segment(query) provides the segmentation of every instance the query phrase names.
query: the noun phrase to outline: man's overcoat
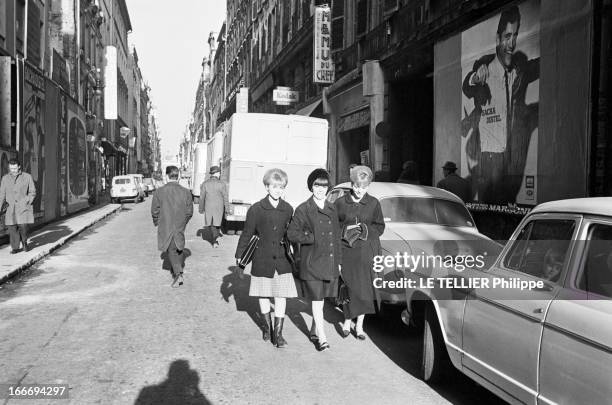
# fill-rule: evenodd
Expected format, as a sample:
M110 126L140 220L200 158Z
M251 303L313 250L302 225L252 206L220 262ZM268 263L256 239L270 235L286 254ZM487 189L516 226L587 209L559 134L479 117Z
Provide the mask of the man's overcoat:
M212 177L202 183L200 189L199 212L205 214L205 226L220 226L223 218L224 208L226 213L229 213L229 206L227 186L223 181L215 177Z
M166 251L173 237L178 250L183 250L185 246L185 238L184 233L186 226L193 214L193 205L191 192L182 186L177 182L170 182L157 190L154 194L152 202L151 211L154 225L158 226L158 250Z
M8 204L5 219L5 225L31 224L34 223L34 216L33 203L36 196L36 191L35 184L30 174L22 172L15 176L8 174L4 175L0 183L0 208L5 200Z

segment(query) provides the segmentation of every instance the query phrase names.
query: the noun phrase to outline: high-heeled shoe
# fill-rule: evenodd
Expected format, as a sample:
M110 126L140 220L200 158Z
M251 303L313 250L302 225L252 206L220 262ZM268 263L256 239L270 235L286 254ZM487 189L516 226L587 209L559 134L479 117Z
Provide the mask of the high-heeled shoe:
M324 351L330 349L330 346L328 342L326 341L319 343L317 349L319 351Z

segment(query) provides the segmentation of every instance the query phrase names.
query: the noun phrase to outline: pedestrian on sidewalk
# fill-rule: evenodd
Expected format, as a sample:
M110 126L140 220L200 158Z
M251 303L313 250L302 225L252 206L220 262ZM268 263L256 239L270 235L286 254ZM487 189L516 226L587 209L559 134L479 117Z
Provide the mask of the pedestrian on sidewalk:
M451 161L447 161L443 167L442 166L444 178L438 182L436 187L443 189L455 194L462 199L464 203L471 201L471 187L469 181L461 177L456 173L457 167L455 163Z
M324 318L323 313L324 301L325 297L336 297L338 290L338 279L341 267L341 232L336 207L325 199L331 183L329 173L323 169L315 169L309 176L307 180L308 189L312 192L312 196L306 201L297 207L287 232L288 239L293 243L299 244L301 257L297 281L300 286L301 297L311 300L313 321L310 331L310 339L316 344L319 351L323 351L329 349L324 327Z
M345 319L342 329L342 337L347 337L350 333L352 319L356 318L355 335L360 341L366 339L363 329L364 314L375 313L374 300L378 296L373 286L373 258L381 252L380 236L384 232L385 226L380 201L366 193L373 177L372 172L367 166L356 166L351 173L351 192L337 199L335 203L342 231L342 277L348 288L350 301L343 308Z
M152 201L151 212L154 225L158 228L158 249L166 253L171 265L173 278L172 287L178 282L179 286L183 284L183 268L184 262L183 255L183 251L185 247L185 237L184 233L186 226L193 214L193 205L191 192L178 183L179 175L179 169L175 166L168 166L165 173L168 177L168 183L158 189L155 193Z
M22 172L20 162L14 158L9 161L9 173L3 176L0 183L0 209L7 203L5 218L5 224L8 228L10 238L11 250L10 254L14 254L19 251L20 241L23 245L23 251L27 252L29 249L27 242L27 226L34 223L34 214L33 205L36 195L36 190L34 182L30 173Z
M287 344L282 334L286 305L286 298L297 297L297 291L292 272L292 265L287 257L283 243L287 228L293 214L293 208L280 197L288 182L288 175L281 169L270 169L264 174L263 181L268 195L251 206L247 212L245 225L237 246L235 257L238 264L253 235L257 235L259 240L253 256L251 272L251 281L249 291L249 296L258 297L260 310L266 324L263 336L264 341L271 340L276 347L281 348ZM274 322L272 330L271 307L271 298L274 299Z
M199 212L205 214L205 227L209 227L212 237L211 242L214 247L218 247L217 237L222 236L220 229L224 215L224 210L226 215L230 215L230 207L228 197L228 188L226 183L220 179L221 171L219 166L214 165L209 168L210 178L201 184L200 189Z

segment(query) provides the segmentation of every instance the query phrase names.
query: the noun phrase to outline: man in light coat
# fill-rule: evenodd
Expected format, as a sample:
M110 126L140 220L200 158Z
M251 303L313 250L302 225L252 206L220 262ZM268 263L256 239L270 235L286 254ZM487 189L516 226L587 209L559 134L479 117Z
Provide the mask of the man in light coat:
M0 208L4 206L5 200L8 205L6 210L5 221L9 231L11 247L12 247L11 254L18 253L20 242L22 242L24 253L29 250L27 242L27 224L33 224L34 220L33 203L36 196L36 190L34 182L31 175L21 171L21 164L15 159L9 160L9 173L3 176L0 183Z
M224 209L226 214L230 214L230 207L228 197L228 191L227 184L220 179L220 168L217 166L210 166L210 178L202 183L200 189L199 212L205 214L205 222L204 226L210 227L212 234L212 243L216 248L219 244L216 240L221 234L220 229L224 213Z
M158 249L163 252L166 252L172 267L173 280L172 287L178 282L179 286L183 284L183 251L185 247L185 237L184 233L186 226L193 214L193 205L191 193L192 192L178 184L179 170L176 166L167 166L166 173L168 177L168 183L156 190L152 201L151 212L154 225L158 227Z

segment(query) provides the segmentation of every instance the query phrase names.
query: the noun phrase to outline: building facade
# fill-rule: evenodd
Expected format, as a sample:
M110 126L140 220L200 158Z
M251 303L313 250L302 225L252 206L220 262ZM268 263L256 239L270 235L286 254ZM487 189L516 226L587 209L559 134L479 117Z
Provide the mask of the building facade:
M406 161L414 167L411 182L434 186L442 177L441 165L450 160L458 164L460 174L472 184L472 195L468 205L481 229L493 236L506 237L530 207L547 200L583 196L612 195L612 142L610 129L610 0L576 2L569 0L335 0L323 2L308 0L272 1L228 2L227 37L220 35L211 80L217 87L211 93L212 122L218 127L234 113L236 88L248 87L250 112L291 113L327 118L329 122L328 168L337 182L348 180L349 163L369 164L379 181L396 181ZM313 79L313 48L315 7L328 4L331 22L331 52L335 73L333 83L318 84ZM296 103L279 105L272 97L277 86L299 93ZM482 84L474 78L476 68L485 64L500 81ZM502 32L514 29L513 44L500 41ZM504 97L503 71L509 76ZM502 59L502 50L513 55Z

